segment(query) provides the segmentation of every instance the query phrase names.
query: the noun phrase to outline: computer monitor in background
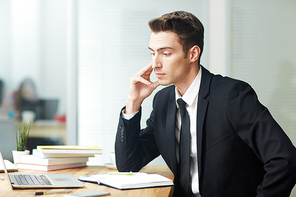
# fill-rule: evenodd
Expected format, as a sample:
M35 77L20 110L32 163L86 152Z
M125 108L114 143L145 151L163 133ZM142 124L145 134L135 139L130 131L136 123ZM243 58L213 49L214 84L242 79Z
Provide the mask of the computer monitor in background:
M36 115L35 120L54 120L54 117L57 112L59 100L57 99L42 99L32 100L22 99L20 103L21 115L23 111L33 111Z
M20 102L20 110L21 120L23 120L23 119L22 115L24 111L32 111L34 112L36 116L35 115L35 120L36 120L38 115L40 112L39 99L21 99Z
M39 99L40 112L37 117L37 119L42 120L53 120L56 113L57 113L58 105L59 100L57 99Z

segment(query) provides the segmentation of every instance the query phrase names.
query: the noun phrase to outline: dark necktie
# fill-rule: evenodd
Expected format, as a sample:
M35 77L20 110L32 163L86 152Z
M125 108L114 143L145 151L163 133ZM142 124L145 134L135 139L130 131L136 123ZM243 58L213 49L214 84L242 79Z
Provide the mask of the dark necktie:
M180 109L181 119L180 141L179 146L179 167L180 171L179 172L181 189L184 194L188 195L190 186L189 188L190 167L190 121L188 113L186 109L186 102L184 102L184 100L180 98L177 101Z

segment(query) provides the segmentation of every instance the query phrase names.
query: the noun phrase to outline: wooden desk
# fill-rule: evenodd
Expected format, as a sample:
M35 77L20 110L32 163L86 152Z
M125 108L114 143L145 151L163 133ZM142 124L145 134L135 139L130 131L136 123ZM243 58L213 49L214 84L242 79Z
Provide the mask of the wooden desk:
M173 187L161 187L140 189L126 190L120 190L109 187L108 186L98 185L94 183L83 182L86 186L82 188L69 189L75 193L79 193L89 191L107 191L111 194L106 196L119 197L137 197L139 196L144 197L159 197L172 196ZM32 192L56 190L65 190L63 189L16 189L12 190L11 186L8 180L0 181L0 197L30 197L34 196ZM44 173L67 174L72 174L78 178L83 175L100 174L107 174L108 172L117 171L115 170L111 170L105 167L97 166L88 166L90 167L61 170L49 172ZM160 174L173 180L173 175L167 166L146 166L140 171L142 172ZM19 170L19 172L13 172L18 173L36 174L43 173L43 172L24 170ZM64 194L53 194L45 196L52 197L62 197ZM2 176L6 177L4 173L0 173Z

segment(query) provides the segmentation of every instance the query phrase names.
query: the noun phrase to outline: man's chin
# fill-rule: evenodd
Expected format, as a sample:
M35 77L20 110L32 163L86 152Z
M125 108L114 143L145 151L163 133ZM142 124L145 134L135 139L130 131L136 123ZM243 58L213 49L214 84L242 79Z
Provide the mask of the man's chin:
M163 86L167 86L173 84L170 82L162 80L158 80L159 84L159 85Z

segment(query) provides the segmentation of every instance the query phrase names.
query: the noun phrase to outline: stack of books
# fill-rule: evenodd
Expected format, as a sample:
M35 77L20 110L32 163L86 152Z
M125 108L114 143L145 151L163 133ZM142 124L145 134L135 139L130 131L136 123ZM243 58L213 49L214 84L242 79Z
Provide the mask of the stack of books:
M71 168L82 167L86 166L89 157L93 157L98 154L102 154L102 149L97 146L37 146L37 149L33 149L32 155L23 156L20 163L16 164L19 169L26 169L33 170L48 171L64 169Z

